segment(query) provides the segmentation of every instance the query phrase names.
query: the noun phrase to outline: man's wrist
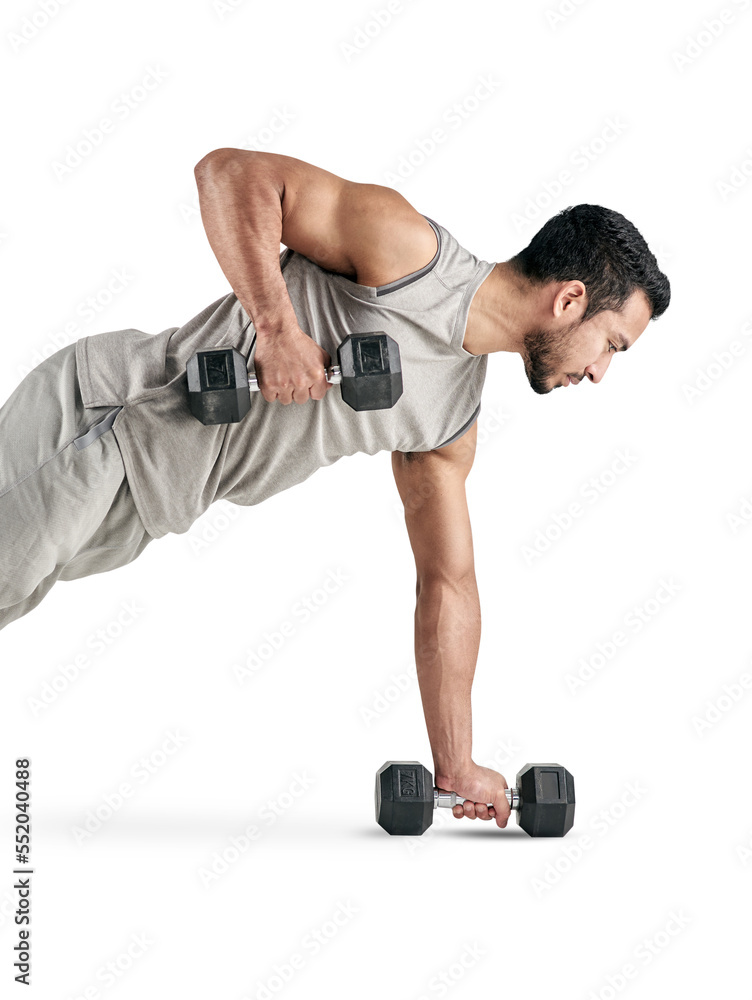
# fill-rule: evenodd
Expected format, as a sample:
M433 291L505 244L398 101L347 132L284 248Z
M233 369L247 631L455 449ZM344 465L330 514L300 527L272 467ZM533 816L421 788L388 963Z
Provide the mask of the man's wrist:
M451 786L452 783L460 780L474 765L472 759L469 755L463 757L447 759L434 757L434 766L435 784L450 791L454 790Z
M295 311L291 308L287 310L282 310L271 312L262 312L253 317L254 326L258 339L275 339L298 327Z

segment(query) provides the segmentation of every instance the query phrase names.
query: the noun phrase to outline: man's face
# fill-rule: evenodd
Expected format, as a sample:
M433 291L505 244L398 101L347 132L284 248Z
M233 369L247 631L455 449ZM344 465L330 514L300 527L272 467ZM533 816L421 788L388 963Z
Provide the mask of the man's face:
M651 312L647 297L639 290L632 294L620 312L604 311L583 323L578 319L570 320L567 311L582 309L582 302L565 300L555 305L556 316L549 328L535 328L525 334L523 358L528 379L535 392L542 394L550 392L553 388L576 384L586 378L597 383L602 379L614 354L631 346L644 330L650 320Z

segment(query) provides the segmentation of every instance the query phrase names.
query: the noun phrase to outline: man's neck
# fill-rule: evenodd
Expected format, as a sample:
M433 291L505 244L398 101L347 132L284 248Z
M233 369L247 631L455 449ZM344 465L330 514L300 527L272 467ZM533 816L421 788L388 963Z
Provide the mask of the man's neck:
M501 351L522 352L524 331L530 320L529 284L506 263L495 263L494 268L475 293L470 306L463 346L467 352L478 355Z

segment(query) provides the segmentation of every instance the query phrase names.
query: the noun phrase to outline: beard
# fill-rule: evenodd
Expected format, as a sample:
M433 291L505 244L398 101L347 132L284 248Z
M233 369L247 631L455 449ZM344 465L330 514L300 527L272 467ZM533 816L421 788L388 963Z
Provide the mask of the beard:
M547 394L557 385L548 385L549 379L565 372L564 368L568 353L567 347L570 335L580 323L574 323L568 329L555 334L540 328L532 330L524 335L523 344L525 352L523 356L525 371L531 386L537 394Z

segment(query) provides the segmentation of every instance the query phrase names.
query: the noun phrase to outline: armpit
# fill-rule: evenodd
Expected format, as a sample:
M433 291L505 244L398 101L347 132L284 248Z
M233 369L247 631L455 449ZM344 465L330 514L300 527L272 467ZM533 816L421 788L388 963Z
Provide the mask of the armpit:
M402 453L404 458L405 463L411 464L415 462L422 462L427 454L431 452L409 452L407 453Z

